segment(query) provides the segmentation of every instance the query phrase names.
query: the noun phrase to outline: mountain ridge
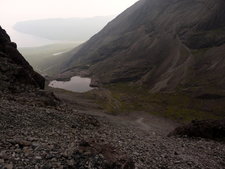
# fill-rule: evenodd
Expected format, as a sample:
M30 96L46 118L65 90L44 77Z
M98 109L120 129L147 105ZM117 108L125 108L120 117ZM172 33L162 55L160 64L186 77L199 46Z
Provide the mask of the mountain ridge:
M92 84L98 83L103 84L122 82L134 82L138 84L147 85L152 92L169 91L174 91L179 88L185 91L188 90L192 91L197 90L201 92L207 92L215 89L224 90L225 79L218 72L224 72L224 68L225 34L225 2L222 0L211 1L213 0L194 0L190 1L184 0L179 1L175 0L158 0L141 0L117 17L98 33L85 43L79 51L74 54L64 67L64 71L70 69L66 74L70 75L85 71L93 79ZM213 54L214 60L211 58ZM209 81L214 83L207 83Z

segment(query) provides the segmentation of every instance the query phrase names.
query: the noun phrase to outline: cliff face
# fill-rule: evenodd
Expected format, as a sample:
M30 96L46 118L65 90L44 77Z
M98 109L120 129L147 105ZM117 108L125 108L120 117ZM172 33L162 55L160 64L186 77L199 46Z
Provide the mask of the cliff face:
M16 43L12 42L11 41L5 30L3 30L0 26L0 91L8 91L6 90L15 91L20 91L24 90L28 88L39 88L44 89L45 80L42 76L35 72L31 66L29 64L18 51Z
M129 81L147 85L153 92L164 91L173 91L177 89L190 90L198 90L225 89L225 80L224 76L225 72L225 0L140 0L112 21L101 31L84 44L80 50L76 52L64 67L66 69L70 68L74 72L83 70L88 71L89 75L101 83L109 83Z

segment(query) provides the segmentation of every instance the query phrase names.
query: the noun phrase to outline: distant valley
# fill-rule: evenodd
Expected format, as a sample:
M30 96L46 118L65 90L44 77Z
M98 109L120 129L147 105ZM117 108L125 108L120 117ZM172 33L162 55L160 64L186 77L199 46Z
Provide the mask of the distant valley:
M63 63L67 61L69 59L70 55L68 55L64 54L68 52L80 44L72 43L56 43L58 44L53 44L44 46L36 47L29 47L19 48L19 50L30 64L32 65L35 70L41 74L46 76L46 75L50 76L57 75L55 74L60 73L60 67L62 67Z
M102 17L100 15L99 17L87 18L79 18L57 19L52 19L38 20L19 22L13 26L15 30L22 33L27 36L28 34L33 35L33 39L30 39L31 42L37 39L41 41L43 37L43 43L49 39L49 45L41 46L35 46L37 45L26 47L19 47L19 50L34 68L35 70L43 75L53 76L63 70L64 62L65 64L76 50L75 48L83 43L88 40L92 36L103 28L113 17L113 16ZM66 54L71 50L71 53Z
M217 118L224 116L224 108L221 104L225 98L225 80L223 76L224 72L225 36L224 37L225 27L224 21L225 15L224 7L225 3L221 0L214 2L207 0L203 4L196 1L191 2L185 1L178 1L175 3L165 2L164 0L154 1L156 0L148 1L142 0L133 5L106 25L103 29L81 45L76 44L55 45L37 48L24 48L20 50L37 71L45 75L51 76L56 79L69 79L74 76L86 76L92 78L91 85L109 89L112 92L108 99L97 99L103 108L112 113L124 111L143 111L152 113L181 121L190 121L196 118L200 119ZM23 22L21 25L32 25L43 27L42 21ZM190 15L189 10L195 11ZM208 8L212 9L209 13ZM193 5L197 7L192 9ZM59 38L55 35L55 39Z

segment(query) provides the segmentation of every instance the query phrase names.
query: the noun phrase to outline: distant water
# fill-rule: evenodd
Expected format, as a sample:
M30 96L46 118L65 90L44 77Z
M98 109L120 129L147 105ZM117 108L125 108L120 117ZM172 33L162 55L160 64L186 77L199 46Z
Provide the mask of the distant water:
M84 78L77 76L75 76L71 78L70 81L59 81L55 80L50 82L49 86L54 88L58 88L67 90L75 92L80 92L80 93L89 91L93 89L89 86L91 82L91 79L89 78Z
M63 52L54 53L53 56L61 55L62 54L66 52L67 51L63 51Z
M5 25L5 26L1 27L6 30L11 39L11 41L16 42L18 47L20 48L23 47L31 47L42 46L51 44L60 43L68 43L69 41L50 40L48 39L43 38L36 36L31 35L19 32L13 29L13 26L9 25Z

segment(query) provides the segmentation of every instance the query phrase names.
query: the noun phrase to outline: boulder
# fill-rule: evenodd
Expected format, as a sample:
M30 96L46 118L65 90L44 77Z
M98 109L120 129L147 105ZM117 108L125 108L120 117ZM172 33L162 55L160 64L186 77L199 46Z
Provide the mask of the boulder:
M211 120L197 121L193 121L189 124L181 126L177 128L168 135L170 136L185 136L193 138L203 138L215 140L224 140L225 138L225 119L221 120Z

